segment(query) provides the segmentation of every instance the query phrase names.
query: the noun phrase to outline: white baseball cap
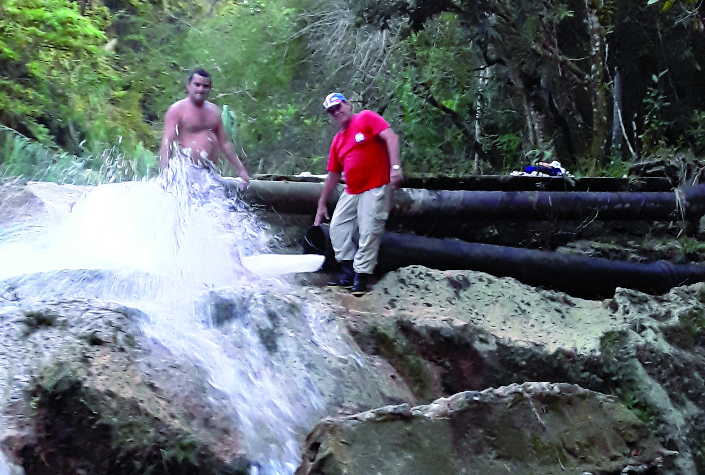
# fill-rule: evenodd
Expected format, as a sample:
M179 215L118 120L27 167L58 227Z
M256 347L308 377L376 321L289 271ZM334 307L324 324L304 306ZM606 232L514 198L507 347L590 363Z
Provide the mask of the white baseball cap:
M323 108L327 110L328 109L333 106L347 101L346 97L342 94L337 92L333 92L326 97L323 102Z

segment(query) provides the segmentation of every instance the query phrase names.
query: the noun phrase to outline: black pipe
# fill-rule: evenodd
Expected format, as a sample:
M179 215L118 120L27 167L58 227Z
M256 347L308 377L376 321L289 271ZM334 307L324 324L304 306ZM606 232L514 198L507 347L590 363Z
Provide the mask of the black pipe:
M672 192L603 192L481 191L439 191L405 188L396 191L392 215L407 218L435 218L471 220L483 218L524 220L567 219L581 219L670 220L676 218L695 218L705 214L705 184ZM263 181L253 180L244 196L249 202L270 206L282 213L314 214L318 198L323 185L319 183L302 183ZM328 204L332 211L338 195L331 197Z
M665 177L641 176L637 178L593 177L551 177L496 175L446 176L439 176L405 176L403 184L405 188L421 188L431 190L455 190L504 191L527 191L531 190L550 191L588 191L599 192L640 191L645 192L670 191L673 187L673 181ZM324 181L324 175L292 175L258 174L254 176L257 180L320 183Z
M244 200L251 204L264 205L272 208L279 213L302 214L308 214L315 215L318 199L323 188L323 183L314 183L279 181L251 180L249 185L242 195ZM331 194L328 203L329 209L333 209L337 201L340 187Z
M512 277L526 284L559 290L578 297L591 298L604 298L613 296L616 287L624 287L660 295L674 287L705 281L705 266L689 264L679 265L666 261L647 263L637 263L579 256L519 248L467 242L451 239L438 239L406 234L386 232L382 239L379 257L378 271L385 272L409 265L420 265L441 270L458 270L467 269L485 272L500 277ZM327 263L331 265L332 253L328 238L328 230L325 226L310 229L306 236L313 245L307 251L327 254Z
M705 185L699 185L676 192L554 192L528 191L524 192L480 191L433 191L418 189L406 189L396 195L394 213L406 217L417 217L421 218L442 216L451 219L496 218L527 219L581 219L585 218L642 220L647 219L672 219L680 216L690 218L702 215L705 211Z

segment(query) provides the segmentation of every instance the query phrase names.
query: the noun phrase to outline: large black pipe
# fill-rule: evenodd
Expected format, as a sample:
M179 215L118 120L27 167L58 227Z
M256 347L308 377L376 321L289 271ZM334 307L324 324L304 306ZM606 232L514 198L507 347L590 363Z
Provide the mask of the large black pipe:
M585 218L639 220L648 219L672 219L680 214L689 218L702 215L705 211L705 184L675 192L553 192L531 191L524 192L480 191L433 191L418 189L406 189L396 197L394 211L402 216L424 218L436 216L442 216L452 219L492 218L531 219L581 219Z
M404 186L410 188L420 188L432 190L469 190L492 191L526 191L530 190L553 191L582 191L605 192L630 191L655 192L660 191L670 191L673 187L673 181L665 177L640 177L636 178L594 177L551 177L496 175L475 175L456 177L458 176L435 176L422 177L405 177ZM321 183L326 175L292 175L258 174L254 177L259 180Z
M395 204L391 215L408 218L437 218L470 220L483 218L506 219L581 219L585 218L635 220L668 220L681 217L692 219L705 214L705 184L669 192L566 192L518 191L450 191L403 188L395 192ZM302 183L253 180L245 194L245 199L252 203L267 205L282 213L314 214L318 197L323 185L319 183ZM333 207L337 198L337 194L329 200L329 207Z
M318 199L323 188L323 183L252 180L242 196L248 203L267 206L280 213L303 214L315 215ZM332 209L337 201L341 187L330 197L328 205Z
M387 232L383 236L380 249L378 269L384 272L410 265L420 265L441 270L456 270L467 269L485 272L497 276L509 276L527 284L559 290L575 296L587 298L603 298L612 296L618 286L660 295L677 286L705 281L705 266L692 264L680 265L665 261L646 263L637 263L579 256L519 248L467 242L451 239L438 239L406 234ZM312 245L307 251L318 249L331 255L327 226L310 228L305 239Z

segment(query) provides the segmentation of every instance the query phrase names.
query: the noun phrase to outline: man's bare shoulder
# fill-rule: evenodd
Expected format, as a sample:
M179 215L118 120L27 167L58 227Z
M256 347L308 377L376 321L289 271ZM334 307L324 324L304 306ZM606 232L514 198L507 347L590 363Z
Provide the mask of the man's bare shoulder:
M219 115L220 113L220 108L215 104L209 101L206 101L204 105L208 110L213 112Z
M188 99L184 98L175 102L170 106L168 110L180 110L187 106Z
M169 107L166 112L167 115L171 115L172 116L181 114L185 107L185 99L184 99L177 101L170 106Z

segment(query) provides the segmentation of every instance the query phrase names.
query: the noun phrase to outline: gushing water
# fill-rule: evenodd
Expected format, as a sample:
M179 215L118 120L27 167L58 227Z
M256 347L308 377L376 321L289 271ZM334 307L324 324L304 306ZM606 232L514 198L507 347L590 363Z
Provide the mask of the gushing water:
M226 196L225 188L210 172L179 161L173 162L168 174L151 181L108 184L93 188L69 210L51 215L43 222L5 232L0 238L0 279L25 279L28 286L37 275L48 275L44 281L40 279L33 291L39 298L60 297L95 297L112 300L141 309L148 317L142 327L148 336L173 352L188 358L206 370L213 390L225 395L232 414L232 423L242 435L252 474L292 474L299 461L301 437L323 413L324 400L304 368L293 368L273 354L262 341L262 332L272 326L272 315L279 307L292 306L292 287L285 280L270 276L285 262L256 256L267 252L270 238L265 228L239 199ZM313 343L310 351L323 352L335 358L345 358L359 365L359 360L338 336L333 325L313 303L299 306L291 317ZM223 318L217 303L222 298L244 302L242 309ZM0 453L0 475L10 472L7 463ZM304 270L312 270L310 262L290 261ZM259 269L266 277L252 273Z
M0 475L11 475L11 468L5 456L1 450L0 451ZM3 427L2 421L0 415L0 431L2 431Z
M9 464L1 451L0 453L0 475L10 475L11 473Z

